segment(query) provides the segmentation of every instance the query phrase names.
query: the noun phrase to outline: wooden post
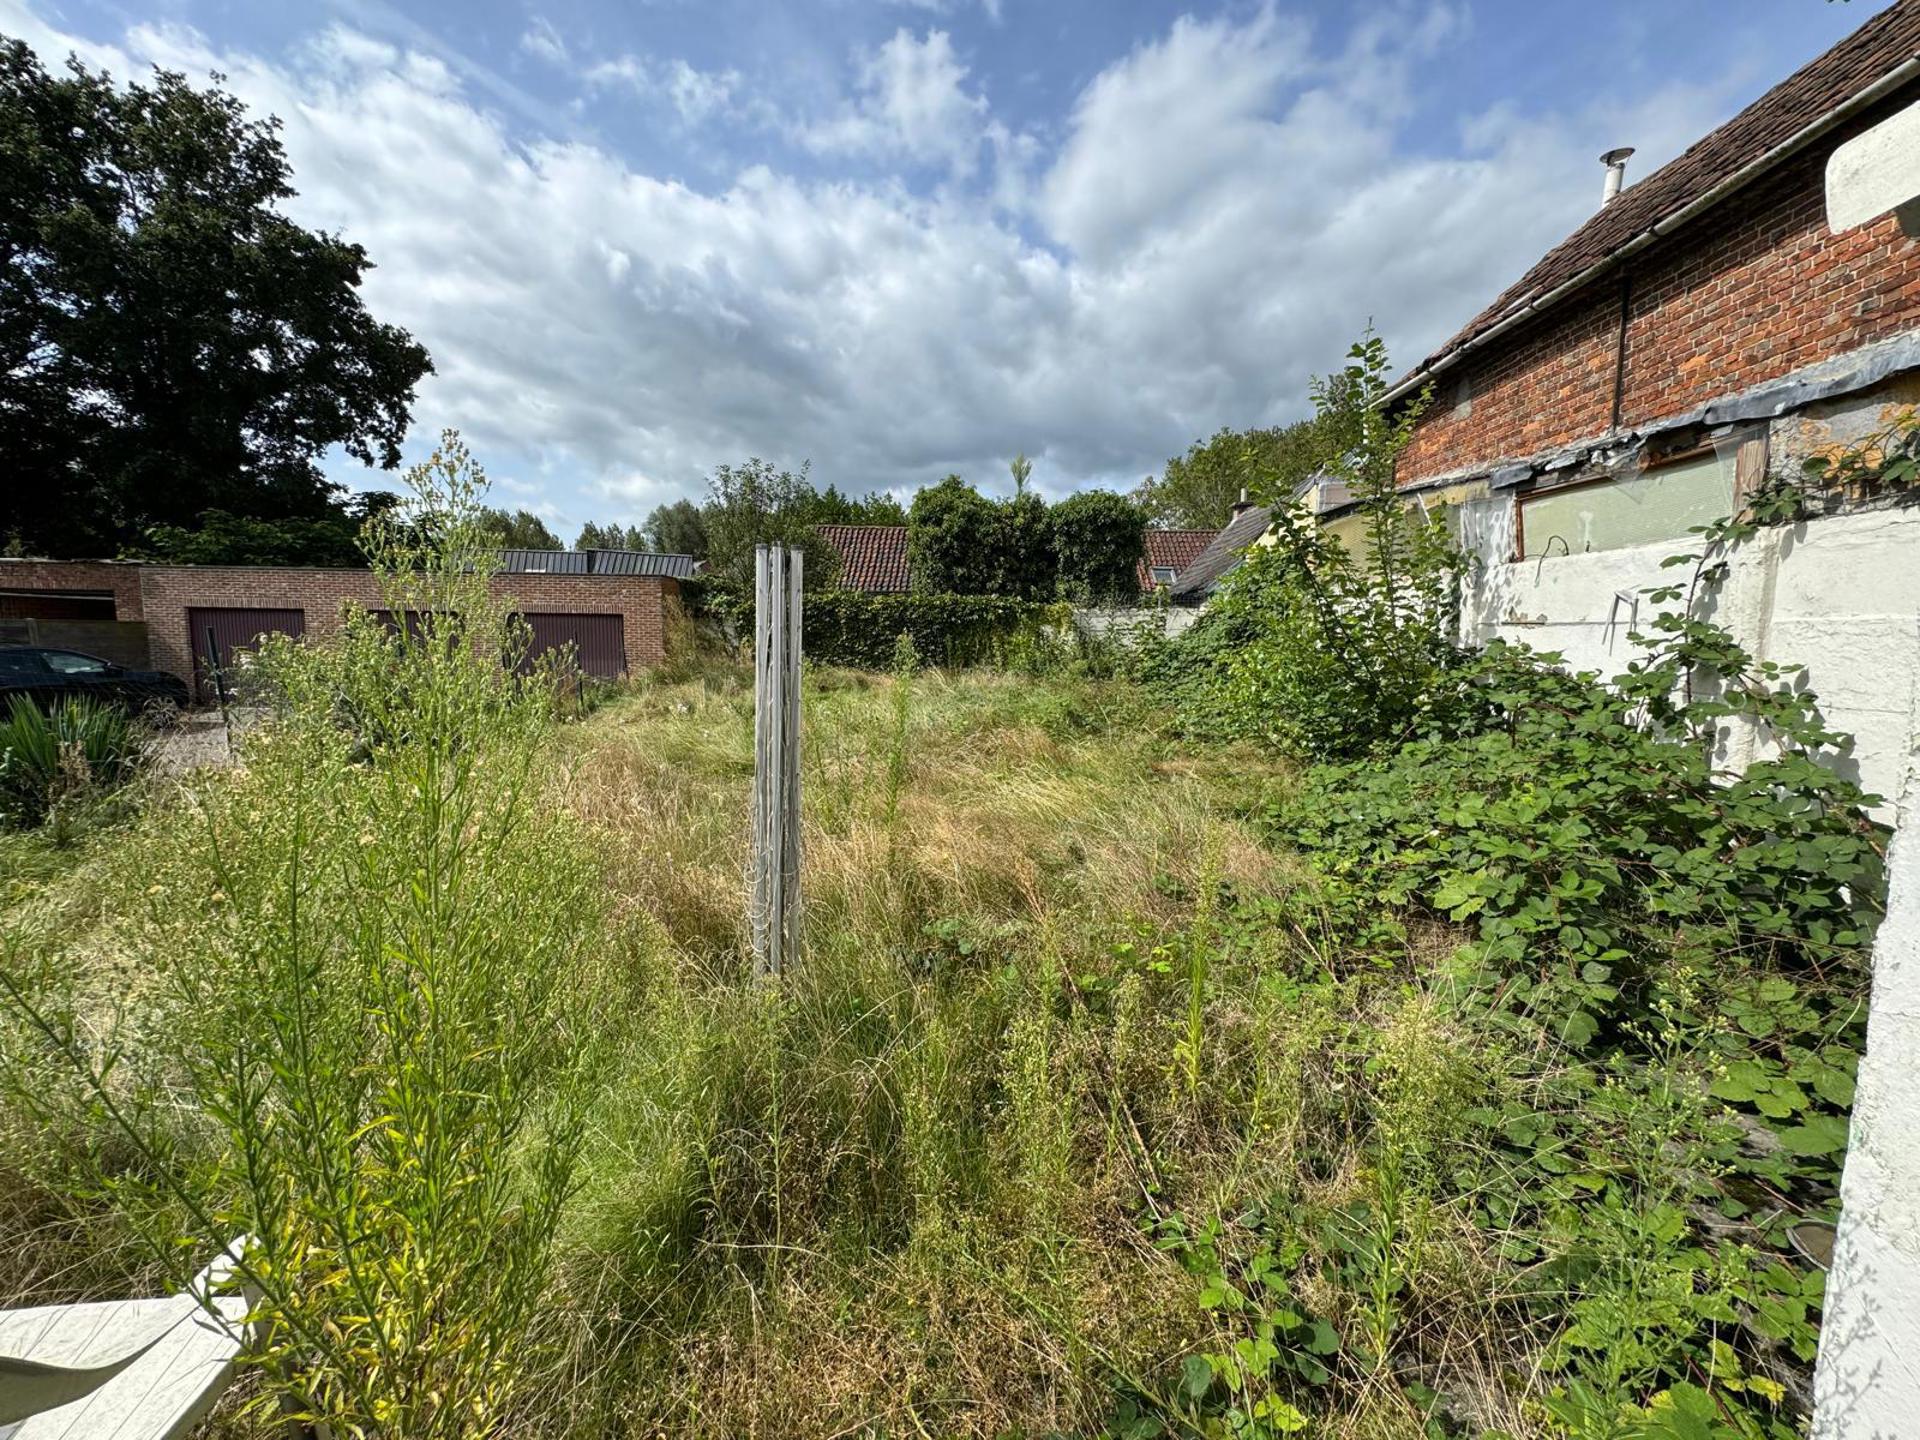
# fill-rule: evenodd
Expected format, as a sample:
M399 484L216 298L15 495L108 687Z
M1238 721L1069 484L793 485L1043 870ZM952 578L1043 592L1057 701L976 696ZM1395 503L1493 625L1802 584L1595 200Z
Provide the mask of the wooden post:
M797 963L800 951L801 919L800 880L802 850L801 741L801 704L803 673L802 626L803 550L787 550L785 690L784 743L784 826L782 846L782 900L783 936L781 968Z
M801 927L799 888L801 848L800 729L802 658L802 563L800 551L763 544L755 553L754 730L755 762L749 871L749 927L757 977L775 978L797 960Z

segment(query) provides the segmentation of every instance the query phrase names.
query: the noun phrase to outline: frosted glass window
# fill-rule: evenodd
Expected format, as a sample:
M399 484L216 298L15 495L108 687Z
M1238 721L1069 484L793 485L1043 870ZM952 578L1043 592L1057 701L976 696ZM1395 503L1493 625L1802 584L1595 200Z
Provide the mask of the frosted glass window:
M1691 529L1732 513L1734 506L1734 460L1710 454L1629 477L1526 496L1521 501L1521 551L1528 558L1588 553L1683 538Z

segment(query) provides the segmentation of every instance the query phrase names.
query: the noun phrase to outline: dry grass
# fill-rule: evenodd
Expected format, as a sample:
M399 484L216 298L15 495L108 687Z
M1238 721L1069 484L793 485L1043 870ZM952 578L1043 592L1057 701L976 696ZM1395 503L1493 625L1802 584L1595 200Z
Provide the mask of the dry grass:
M1275 881L1275 859L1224 812L1277 773L1250 754L1171 758L1138 722L1125 691L1067 691L1013 675L916 676L904 788L891 824L881 803L892 746L890 679L832 672L809 691L806 711L804 881L809 943L830 947L883 934L908 943L926 921L959 916L982 928L1071 916L1062 933L1077 939L1140 919L1172 924L1188 907L1207 833L1222 834L1222 876L1244 894L1259 894ZM739 955L743 938L745 843L751 760L751 712L741 676L722 671L699 682L647 688L575 727L562 801L605 834L620 904L627 915L644 916L672 948L697 961L723 966Z

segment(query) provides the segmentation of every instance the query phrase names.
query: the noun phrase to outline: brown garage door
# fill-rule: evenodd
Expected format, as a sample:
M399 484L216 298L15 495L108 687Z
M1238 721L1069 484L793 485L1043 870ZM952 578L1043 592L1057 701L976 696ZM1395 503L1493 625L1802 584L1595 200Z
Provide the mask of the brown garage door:
M626 673L623 618L620 614L544 614L530 613L523 616L531 632L531 642L524 666L529 666L546 653L572 647L575 663L585 675L614 679Z
M305 633L305 618L303 609L235 608L191 608L187 611L194 658L194 679L197 693L204 699L213 695L212 677L208 667L209 647L231 679L236 669L235 658L253 650L261 636L278 633L298 638Z

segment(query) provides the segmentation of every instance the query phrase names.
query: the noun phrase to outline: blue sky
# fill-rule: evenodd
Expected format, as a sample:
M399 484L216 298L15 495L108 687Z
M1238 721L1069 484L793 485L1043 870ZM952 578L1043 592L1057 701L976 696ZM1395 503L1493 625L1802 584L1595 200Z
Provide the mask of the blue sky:
M1213 428L1285 421L1305 412L1307 387L1371 318L1404 363L1437 344L1595 207L1605 147L1635 144L1630 181L1656 166L1883 7L1868 0L1539 0L1166 6L1111 0L830 0L786 6L740 0L324 0L304 5L215 0L0 0L0 32L131 75L156 62L199 77L216 68L252 107L280 115L300 194L293 213L365 244L377 265L365 292L376 313L412 329L438 365L415 406L415 449L457 426L488 466L500 501L537 509L567 536L585 519L638 520L658 502L698 493L714 464L760 454L851 490L914 488L951 471L1002 489L1012 453L1025 450L1045 493L1133 484ZM331 473L361 489L393 482L336 456Z

